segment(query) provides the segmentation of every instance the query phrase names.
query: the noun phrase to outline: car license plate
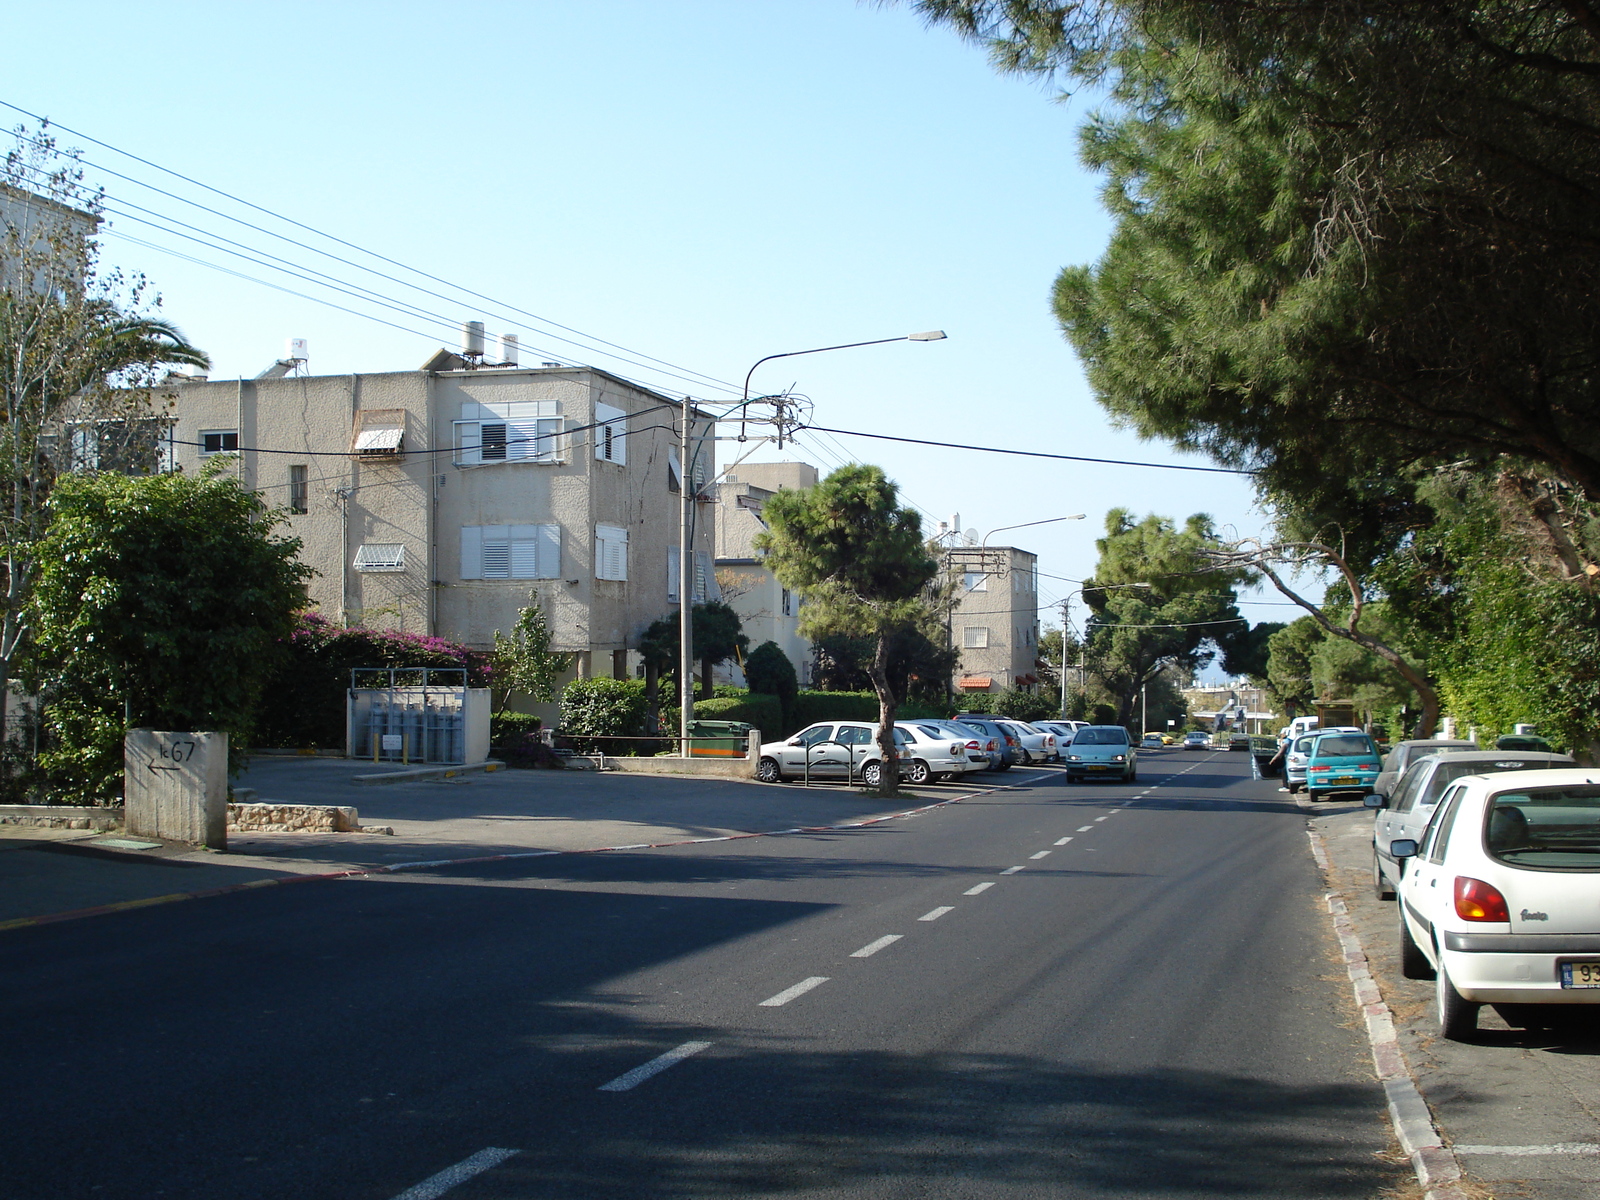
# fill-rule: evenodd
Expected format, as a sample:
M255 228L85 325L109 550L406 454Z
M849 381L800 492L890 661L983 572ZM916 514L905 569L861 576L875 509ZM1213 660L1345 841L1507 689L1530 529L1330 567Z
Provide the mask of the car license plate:
M1560 964L1562 987L1567 989L1586 988L1600 988L1600 961L1594 962L1567 962Z
M1102 771L1111 769L1107 764L1089 764L1087 769L1093 771Z
M1335 786L1355 786L1358 782L1358 778L1351 776L1344 776L1331 778L1328 783Z

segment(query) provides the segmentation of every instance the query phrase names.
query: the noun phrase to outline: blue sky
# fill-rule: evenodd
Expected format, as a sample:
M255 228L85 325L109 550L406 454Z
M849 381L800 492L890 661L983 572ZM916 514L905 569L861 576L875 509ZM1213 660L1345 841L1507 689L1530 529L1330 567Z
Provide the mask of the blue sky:
M8 42L65 51L9 57L0 99L220 190L448 282L431 282L66 134L110 192L109 261L150 274L164 296L166 314L215 359L214 377L252 376L282 354L286 337L307 337L314 373L413 369L454 336L449 327L473 317L522 336L524 360L596 364L671 393L734 399L749 366L767 354L943 328L946 342L892 344L782 360L757 371L755 391L793 388L812 400L817 425L1104 458L1203 463L1111 427L1049 314L1048 293L1057 269L1097 258L1109 233L1095 178L1078 166L1075 130L1094 105L1082 96L1064 104L1038 83L995 75L981 51L903 10L846 0L551 0L529 3L62 3L9 12ZM1040 553L1050 601L1092 571L1105 512L1116 505L1177 518L1202 510L1242 536L1261 532L1263 518L1244 482L1227 476L1036 460L805 434L794 452L826 470L851 458L881 464L931 522L954 514L978 531L1082 511L1089 518L998 536ZM187 222L426 311L395 312L295 280L134 220ZM246 229L110 174L113 170L440 293L429 295ZM356 316L173 255L173 251L360 310ZM1293 619L1293 609L1249 606L1252 619Z

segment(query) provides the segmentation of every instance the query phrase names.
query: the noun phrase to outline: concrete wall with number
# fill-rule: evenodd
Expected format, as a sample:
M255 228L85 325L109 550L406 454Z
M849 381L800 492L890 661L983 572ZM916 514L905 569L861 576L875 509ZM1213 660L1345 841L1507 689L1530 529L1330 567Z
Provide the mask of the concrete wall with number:
M129 834L200 844L219 850L226 847L228 784L228 736L224 733L131 729L125 736L125 829Z

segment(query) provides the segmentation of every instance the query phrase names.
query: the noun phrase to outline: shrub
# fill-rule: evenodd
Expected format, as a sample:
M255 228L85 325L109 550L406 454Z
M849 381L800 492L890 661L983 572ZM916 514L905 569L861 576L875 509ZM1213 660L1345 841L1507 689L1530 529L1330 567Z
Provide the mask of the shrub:
M573 742L573 748L582 752L602 751L612 755L625 754L638 748L638 743L625 745L623 740L640 738L644 734L647 709L643 681L605 678L576 679L567 685L560 696L561 718L560 733Z
M1017 688L1010 688L993 695L991 711L998 715L1025 722L1054 718L1059 713L1059 698L1051 695L1031 693Z
M750 653L745 664L745 673L751 692L769 694L777 697L781 706L786 709L791 706L798 691L798 678L792 662L775 642L766 641Z
M490 745L496 747L509 746L529 733L536 734L542 727L542 720L538 715L512 712L507 712L492 716L490 720Z

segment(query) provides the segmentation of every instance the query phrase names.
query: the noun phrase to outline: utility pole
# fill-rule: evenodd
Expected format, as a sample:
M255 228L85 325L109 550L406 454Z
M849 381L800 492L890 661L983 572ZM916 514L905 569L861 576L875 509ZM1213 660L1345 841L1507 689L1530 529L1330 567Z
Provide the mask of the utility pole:
M1061 649L1062 655L1060 686L1060 719L1067 720L1067 661L1068 619L1070 603L1070 597L1066 597L1061 600L1062 624Z
M691 456L693 408L691 397L685 396L683 402L680 453L681 472L680 483L680 553L678 586L680 613L679 665L680 717L679 723L680 755L690 757L689 729L693 718L693 638L692 634L693 582L693 557L692 532L694 515L693 466Z

